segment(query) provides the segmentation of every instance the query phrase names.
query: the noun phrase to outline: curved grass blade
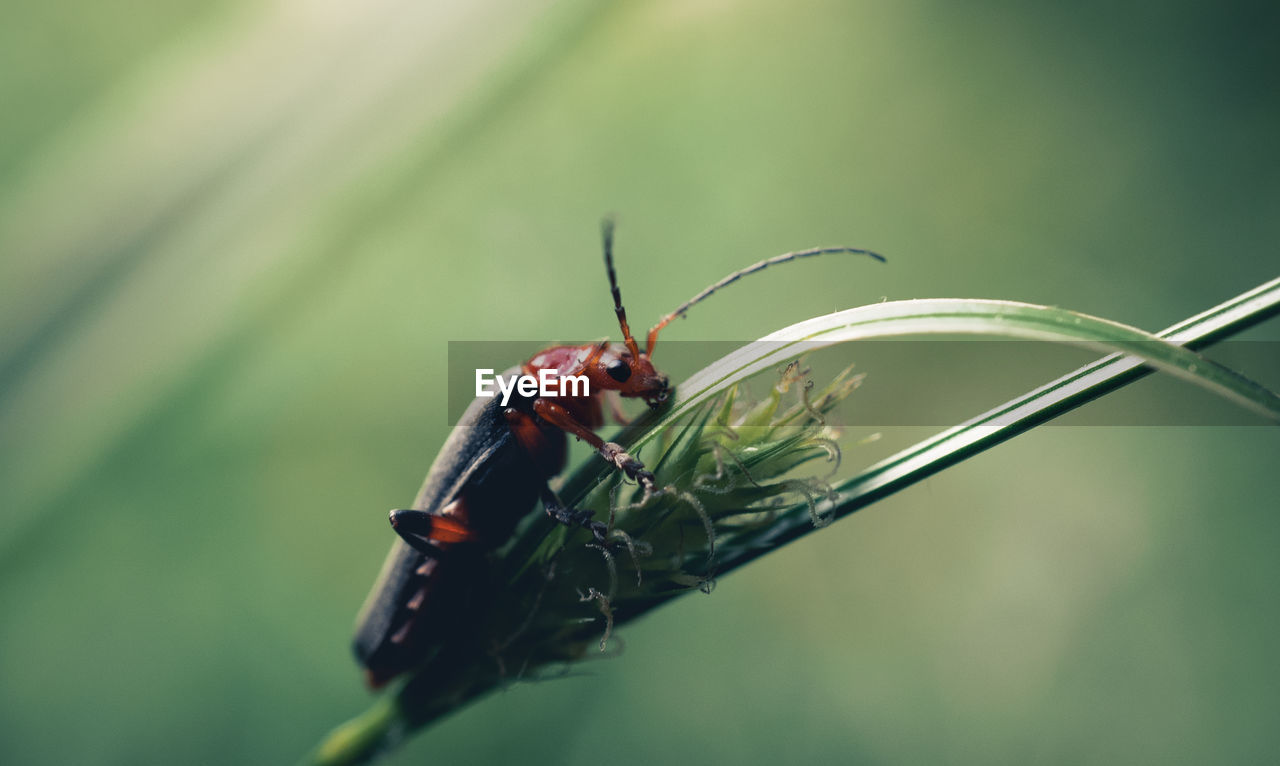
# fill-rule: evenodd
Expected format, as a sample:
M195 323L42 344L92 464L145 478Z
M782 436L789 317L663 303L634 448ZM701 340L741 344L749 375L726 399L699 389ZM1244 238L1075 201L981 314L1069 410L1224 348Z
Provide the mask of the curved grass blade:
M820 504L820 511L836 520L931 476L944 469L1156 371L1141 359L1123 354L1112 354L887 458L837 486L839 500ZM1193 350L1203 348L1280 314L1280 277L1156 334L1164 341ZM736 555L722 562L723 571L729 571L812 531L807 509L792 507L769 530L750 543L744 541Z
M1245 313L1266 309L1267 296L1280 291L1279 279L1156 335L1120 323L1064 309L1009 301L953 299L908 300L863 306L807 320L775 332L741 348L703 369L677 388L676 403L659 416L641 418L617 439L637 450L733 384L805 353L838 343L908 335L959 334L1061 342L1116 354L1113 362L1134 369L1148 365L1192 382L1265 417L1280 422L1280 396L1236 373L1193 352L1188 322L1207 330L1213 317L1230 305ZM566 484L566 494L576 499L609 473L607 467L590 463ZM1029 412L1007 405L983 416L983 426L1009 425ZM1043 389L1028 395L1035 402ZM973 421L957 428L974 427Z

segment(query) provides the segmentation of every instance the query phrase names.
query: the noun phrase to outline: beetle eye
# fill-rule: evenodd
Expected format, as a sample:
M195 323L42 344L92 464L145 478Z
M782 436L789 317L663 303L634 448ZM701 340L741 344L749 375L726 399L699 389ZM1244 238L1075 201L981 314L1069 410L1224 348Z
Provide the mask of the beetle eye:
M623 360L618 359L610 363L606 368L606 372L610 377L619 382L624 382L628 380L632 373L631 367Z

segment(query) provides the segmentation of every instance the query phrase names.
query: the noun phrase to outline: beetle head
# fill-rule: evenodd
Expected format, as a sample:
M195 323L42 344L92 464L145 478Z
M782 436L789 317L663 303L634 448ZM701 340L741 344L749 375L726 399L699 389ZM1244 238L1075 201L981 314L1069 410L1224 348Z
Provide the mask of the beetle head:
M623 397L643 399L649 407L656 408L667 400L671 391L668 377L656 369L645 352L633 352L626 344L610 344L602 342L593 349L583 363L583 373L591 382L592 390L615 390Z

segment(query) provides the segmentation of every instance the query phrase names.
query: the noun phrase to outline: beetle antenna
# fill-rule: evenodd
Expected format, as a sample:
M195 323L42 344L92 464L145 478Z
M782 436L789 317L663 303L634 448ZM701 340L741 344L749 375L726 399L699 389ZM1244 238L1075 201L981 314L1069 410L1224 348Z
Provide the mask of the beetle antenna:
M684 315L692 306L704 300L720 289L747 275L763 270L769 266L807 257L831 253L847 253L868 256L881 262L886 260L883 256L868 250L843 247L829 247L827 248L815 248L787 253L766 259L734 272L717 282L709 286L660 320L648 333L646 353L652 356L658 333L673 320Z
M612 217L607 217L602 220L602 231L604 258L616 313L626 346L636 361L641 357L637 342L631 333L622 302L614 266L612 252L615 223Z

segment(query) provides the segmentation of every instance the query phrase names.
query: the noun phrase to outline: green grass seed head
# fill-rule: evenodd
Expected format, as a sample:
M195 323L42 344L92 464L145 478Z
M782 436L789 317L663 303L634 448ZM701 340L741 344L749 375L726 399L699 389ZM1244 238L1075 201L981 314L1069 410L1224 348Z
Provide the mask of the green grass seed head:
M600 606L596 631L602 633L692 588L709 592L714 585L718 558L755 539L787 508L806 508L814 525L822 526L830 520L817 512L817 500L836 498L830 481L842 457L835 429L826 423L826 415L849 395L862 380L847 369L818 391L798 361L783 368L765 396L754 400L735 385L699 409L683 424L667 429L643 457L655 474L657 490L648 493L611 471L575 505L598 510L596 517L609 522L609 549L583 543L584 535L563 529L553 529L536 553L543 567L555 561L561 578L577 572L576 589ZM580 602L572 613L555 619L581 619L584 611Z

